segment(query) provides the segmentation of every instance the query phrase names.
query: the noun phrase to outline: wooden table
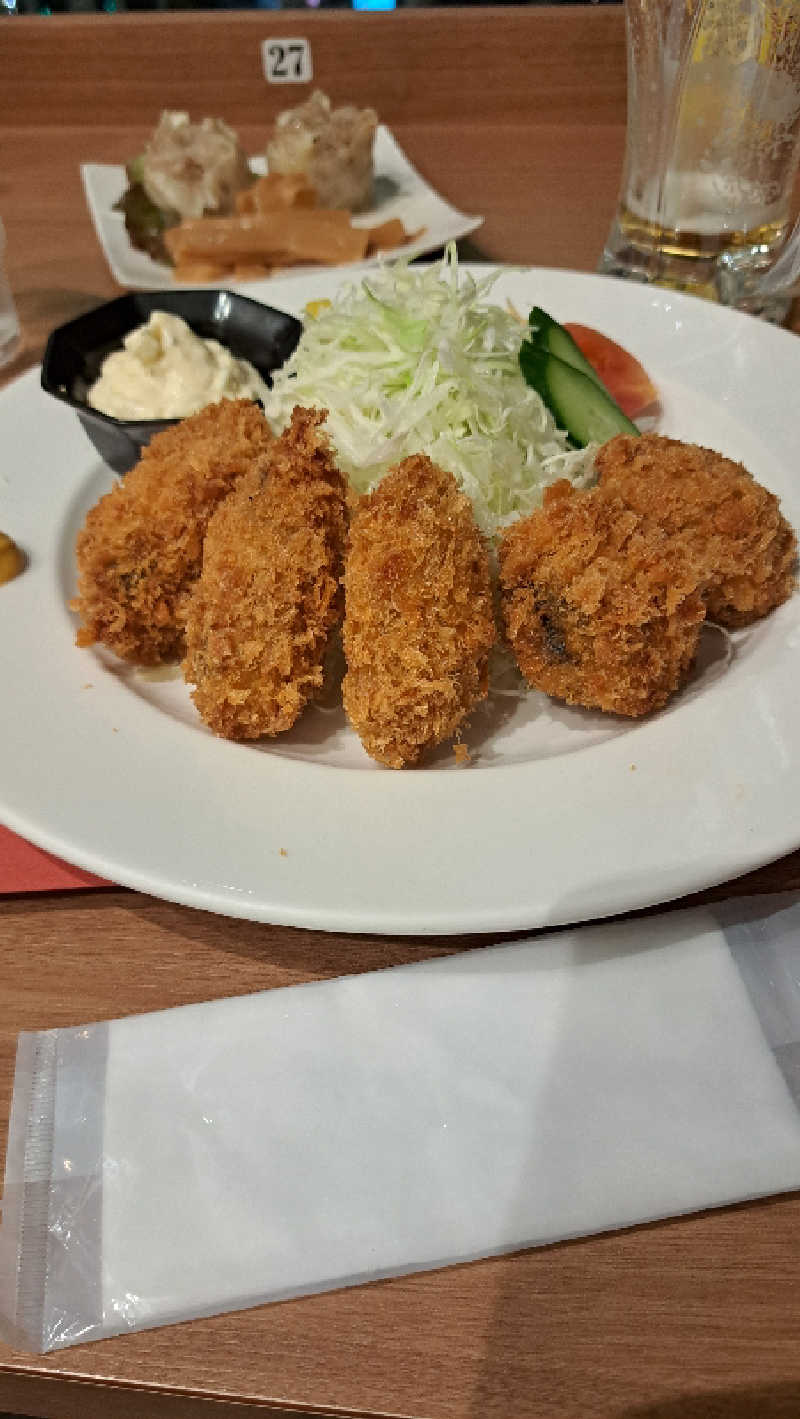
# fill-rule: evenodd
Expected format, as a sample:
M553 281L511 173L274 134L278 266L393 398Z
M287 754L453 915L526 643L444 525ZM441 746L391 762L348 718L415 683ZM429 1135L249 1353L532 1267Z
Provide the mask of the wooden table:
M108 1341L41 1358L0 1349L0 1409L40 1416L167 1416L313 1412L440 1419L700 1419L771 1419L800 1413L800 1195ZM615 200L624 136L624 45L619 9L544 9L410 11L394 15L236 15L15 19L0 23L3 118L0 209L8 230L10 271L25 333L24 349L8 378L37 360L50 327L116 293L85 210L78 172L80 160L121 161L136 150L163 106L223 114L255 148L286 92L268 89L259 73L259 44L266 37L301 33L311 38L317 82L336 98L375 103L421 171L458 206L487 214L470 252L489 259L593 269ZM17 1031L63 1025L385 966L471 945L476 939L347 938L217 918L121 889L0 899L0 1136L5 1134ZM800 853L707 896L800 887Z

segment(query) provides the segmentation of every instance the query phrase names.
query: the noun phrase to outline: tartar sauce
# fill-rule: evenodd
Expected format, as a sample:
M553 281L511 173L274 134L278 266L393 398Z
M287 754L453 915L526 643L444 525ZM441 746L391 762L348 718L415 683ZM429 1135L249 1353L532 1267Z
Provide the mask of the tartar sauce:
M149 420L186 417L219 400L243 398L263 399L268 390L255 368L245 360L237 358L219 342L198 337L181 317L156 310L145 324L132 331L124 340L122 349L109 355L103 363L99 377L88 392L88 402L95 409L117 418Z

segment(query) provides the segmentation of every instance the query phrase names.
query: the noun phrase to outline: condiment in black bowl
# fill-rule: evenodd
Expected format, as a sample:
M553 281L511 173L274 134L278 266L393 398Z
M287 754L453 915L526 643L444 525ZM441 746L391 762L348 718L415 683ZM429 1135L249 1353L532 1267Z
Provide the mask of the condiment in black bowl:
M237 357L245 359L255 367L268 386L272 375L292 353L302 332L302 323L291 315L235 293L214 289L130 292L56 329L49 338L42 366L41 383L45 391L74 408L87 435L104 460L117 473L125 473L138 461L143 447L157 433L178 421L174 419L126 420L115 418L92 408L87 401L88 390L98 377L104 359L119 347L131 331L146 323L155 310L182 317L198 337L216 340Z

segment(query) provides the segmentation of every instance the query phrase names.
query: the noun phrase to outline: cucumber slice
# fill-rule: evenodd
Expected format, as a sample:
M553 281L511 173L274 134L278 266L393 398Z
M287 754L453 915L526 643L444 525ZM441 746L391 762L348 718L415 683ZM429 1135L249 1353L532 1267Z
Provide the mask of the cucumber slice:
M549 352L582 372L603 388L605 388L599 375L583 354L569 332L539 307L534 307L529 314L530 337L531 343Z
M552 412L557 424L566 431L577 446L582 447L591 442L603 443L618 433L640 435L640 430L623 412L600 383L579 369L541 347L526 341L522 344L519 356L520 368L527 383L536 390Z

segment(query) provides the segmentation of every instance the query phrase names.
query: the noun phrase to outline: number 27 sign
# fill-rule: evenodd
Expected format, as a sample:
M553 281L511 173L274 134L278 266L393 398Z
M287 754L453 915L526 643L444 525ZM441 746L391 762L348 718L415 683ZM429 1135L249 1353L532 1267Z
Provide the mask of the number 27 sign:
M302 38L266 39L262 44L262 60L264 73L268 82L280 84L309 82L313 76L311 53L308 41Z

